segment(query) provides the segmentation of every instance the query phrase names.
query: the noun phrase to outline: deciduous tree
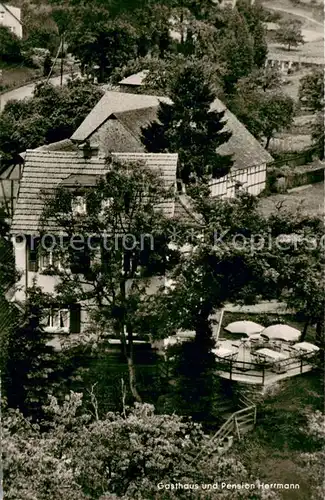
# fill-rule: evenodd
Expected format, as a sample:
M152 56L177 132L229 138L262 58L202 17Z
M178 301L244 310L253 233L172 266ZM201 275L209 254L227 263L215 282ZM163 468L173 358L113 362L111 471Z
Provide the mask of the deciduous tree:
M294 20L284 20L279 22L280 26L276 33L276 41L282 45L285 45L289 52L292 47L297 47L304 43L304 39L302 35L301 28L301 22Z
M324 73L322 69L315 69L313 72L305 76L300 80L299 91L299 99L302 105L314 112L322 111L324 108Z
M134 363L134 336L139 335L147 336L150 332L150 323L147 322L150 278L154 276L163 276L169 266L173 265L173 253L167 246L169 236L168 229L169 219L156 207L172 201L172 192L164 186L157 172L150 171L142 165L132 164L122 165L108 160L109 173L95 183L95 187L85 186L82 191L88 207L87 213L79 217L72 210L74 191L59 188L52 198L47 197L43 217L43 225L45 232L49 218L55 220L57 227L62 229L70 240L77 234L82 236L84 243L79 251L66 245L57 245L58 258L62 266L54 265L54 271L60 280L56 290L55 299L61 304L80 303L87 312L93 329L97 333L101 341L108 334L121 341L121 351L128 366L131 395L137 400L141 400L136 381L136 367ZM92 243L88 246L89 236Z

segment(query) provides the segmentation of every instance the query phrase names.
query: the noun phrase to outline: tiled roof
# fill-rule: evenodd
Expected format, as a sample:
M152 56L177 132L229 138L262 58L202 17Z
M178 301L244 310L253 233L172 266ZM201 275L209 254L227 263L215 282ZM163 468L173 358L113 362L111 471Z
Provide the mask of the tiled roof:
M121 85L129 85L134 86L132 85L138 86L142 84L143 80L147 75L148 74L148 70L144 70L134 74L133 74L123 79L118 83Z
M18 197L11 230L13 234L36 234L40 231L39 224L44 205L42 193L46 191L51 192L64 180L81 178L103 175L108 169L104 156L95 156L90 159L85 159L80 151L76 152L35 150L28 150L26 156ZM148 167L160 171L166 186L174 184L176 179L177 154L173 154L115 153L114 156L122 161L133 162L141 160L145 161ZM164 210L167 216L172 216L174 212L174 201L164 203Z
M225 111L224 120L226 123L225 130L231 131L232 135L228 142L218 148L218 153L226 155L232 155L233 165L233 169L238 169L247 168L251 166L256 166L265 163L269 163L273 161L272 157L237 118L219 99L215 99L211 106L211 110L219 112Z
M71 139L74 141L84 141L90 137L110 116L116 113L121 113L153 107L157 107L160 101L171 102L168 98L153 96L138 94L131 94L112 91L108 91L104 95L72 136Z
M78 146L69 139L66 139L50 144L40 146L40 147L34 149L34 151L76 151L78 150ZM25 160L27 153L26 151L19 154L19 156L24 160Z
M167 98L137 94L130 94L111 91L106 93L95 107L86 118L79 128L74 134L71 139L77 141L83 141L92 136L96 130L111 117L115 117L141 144L141 128L156 120L158 106L161 101L171 103L171 100ZM233 163L233 169L241 169L268 163L273 161L272 157L261 145L239 120L226 107L219 99L215 99L211 106L211 110L215 110L219 112L225 111L225 118L226 124L225 128L233 133L229 141L216 150L221 154L232 155Z

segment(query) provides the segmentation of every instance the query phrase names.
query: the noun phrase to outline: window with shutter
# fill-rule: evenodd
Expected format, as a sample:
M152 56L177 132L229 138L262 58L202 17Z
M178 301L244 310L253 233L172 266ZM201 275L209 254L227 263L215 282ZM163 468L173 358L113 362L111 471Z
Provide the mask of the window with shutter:
M42 322L45 331L49 333L63 333L61 332L67 333L69 332L70 322L70 313L69 309L61 309L51 308L45 316Z
M38 270L38 263L39 257L38 252L39 242L34 240L30 241L28 241L26 250L28 254L28 271L35 272L39 271Z
M81 329L81 308L80 304L71 304L70 307L70 333L80 333Z

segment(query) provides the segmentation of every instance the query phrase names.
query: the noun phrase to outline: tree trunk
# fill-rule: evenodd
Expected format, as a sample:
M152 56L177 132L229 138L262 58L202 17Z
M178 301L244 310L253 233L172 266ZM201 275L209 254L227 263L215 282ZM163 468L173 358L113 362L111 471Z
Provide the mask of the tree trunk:
M133 357L128 356L127 359L129 378L129 384L131 393L135 400L136 401L140 403L142 402L142 399L137 389L136 382L136 372L134 364Z
M265 145L265 149L268 149L270 142L270 141L272 137L270 136L271 137L267 137L266 144Z
M310 323L310 319L307 319L305 322L303 330L301 335L300 342L303 342L304 341L307 334L308 327Z
M323 347L324 345L324 321L318 321L316 325L316 341L319 346Z

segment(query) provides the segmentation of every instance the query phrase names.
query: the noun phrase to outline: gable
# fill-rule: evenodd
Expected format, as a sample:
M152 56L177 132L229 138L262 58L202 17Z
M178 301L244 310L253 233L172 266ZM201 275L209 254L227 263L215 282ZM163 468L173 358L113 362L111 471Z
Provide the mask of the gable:
M105 94L72 137L72 141L90 140L98 143L101 150L106 153L114 151L139 152L144 150L141 140L142 129L157 119L157 112L160 101L171 103L171 99L139 94L130 94L111 91ZM264 165L273 161L272 157L237 118L218 98L211 104L211 109L218 112L225 111L226 130L232 131L232 135L229 141L218 148L217 152L224 155L231 155L233 160L232 170L249 168L250 167ZM115 117L119 123L112 123Z
M18 199L12 223L11 232L15 234L38 234L40 229L40 219L44 208L43 191L53 192L63 180L68 181L72 178L74 182L81 178L104 175L109 170L104 156L95 156L86 160L80 151L76 152L32 150L26 152L26 158L21 182L18 195ZM161 173L164 183L167 187L176 182L177 154L115 153L116 159L123 161L132 162L143 160L149 168ZM174 203L171 199L165 203L163 207L164 213L168 216L172 216L174 209ZM49 223L48 230L59 230Z
M170 102L168 98L138 94L133 94L111 91L107 91L71 137L72 140L78 142L83 142L90 138L109 118L112 114L128 112L153 107L157 107L161 101Z

